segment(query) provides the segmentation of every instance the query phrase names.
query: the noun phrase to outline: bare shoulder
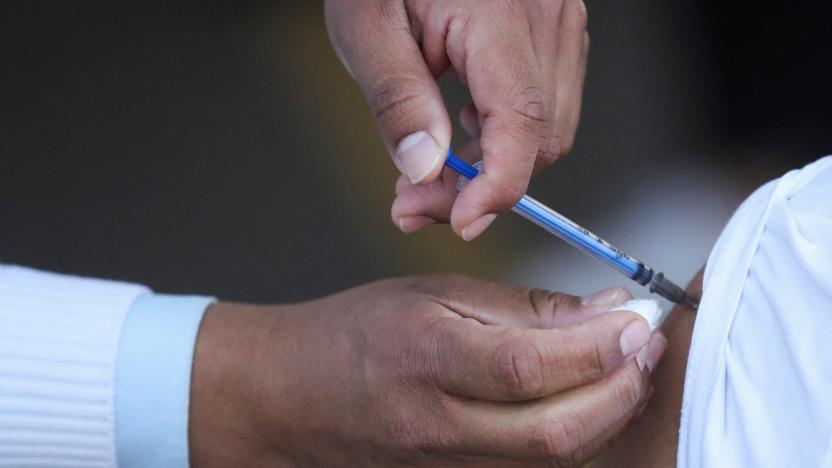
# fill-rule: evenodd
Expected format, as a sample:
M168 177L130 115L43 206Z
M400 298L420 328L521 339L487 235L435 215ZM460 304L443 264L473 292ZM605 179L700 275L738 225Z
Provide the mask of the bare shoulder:
M591 468L609 467L668 467L675 466L679 423L687 359L695 317L695 311L682 306L676 306L661 328L668 339L668 347L652 379L653 385L653 394L643 414L635 420L619 441L590 464ZM686 289L696 297L701 297L703 271L700 271Z

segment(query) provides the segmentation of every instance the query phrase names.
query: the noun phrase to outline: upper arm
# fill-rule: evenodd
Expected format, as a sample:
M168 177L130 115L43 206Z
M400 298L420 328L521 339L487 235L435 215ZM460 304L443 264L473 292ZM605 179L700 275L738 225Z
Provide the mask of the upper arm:
M667 349L652 378L653 392L650 400L643 414L633 421L632 425L615 444L592 463L591 467L662 467L675 466L679 423L687 359L696 314L694 310L678 305L672 311L662 326L662 330L668 341ZM700 271L688 286L687 291L696 297L701 297L703 271Z

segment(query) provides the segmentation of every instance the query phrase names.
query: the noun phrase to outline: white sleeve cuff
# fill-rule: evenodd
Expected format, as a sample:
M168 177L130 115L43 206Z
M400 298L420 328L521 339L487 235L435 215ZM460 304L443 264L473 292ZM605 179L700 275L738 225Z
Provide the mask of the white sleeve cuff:
M116 466L114 407L114 384L119 339L125 315L136 297L149 290L139 285L53 274L20 267L0 265L0 467L49 466L96 468Z
M115 400L117 456L120 468L164 467L169 468L185 468L189 467L188 432L189 400L194 348L200 323L205 310L214 299L205 297L143 294L133 303L126 317L120 345L116 375Z

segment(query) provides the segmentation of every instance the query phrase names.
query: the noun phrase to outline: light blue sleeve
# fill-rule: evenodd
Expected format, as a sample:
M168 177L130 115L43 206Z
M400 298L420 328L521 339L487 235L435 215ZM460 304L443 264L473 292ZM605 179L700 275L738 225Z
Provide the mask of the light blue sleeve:
M125 468L163 467L170 468L188 468L188 413L193 355L199 325L205 310L214 299L205 297L163 295L146 293L138 297L127 313L118 350L115 385L115 432L118 467Z

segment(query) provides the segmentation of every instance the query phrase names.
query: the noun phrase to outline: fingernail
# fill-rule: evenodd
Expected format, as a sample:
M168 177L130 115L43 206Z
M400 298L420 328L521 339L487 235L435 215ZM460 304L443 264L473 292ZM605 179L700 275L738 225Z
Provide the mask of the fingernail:
M417 231L427 226L435 223L435 221L431 218L423 216L406 216L399 219L399 226L401 230L405 233L412 233Z
M629 323L622 332L620 336L620 345L623 356L628 356L646 346L650 338L650 334L648 324L642 319L636 319Z
M639 368L643 371L645 368L647 359L649 352L649 344L639 350L636 356L636 361Z
M421 182L434 168L439 162L444 155L444 151L437 144L431 135L426 132L421 131L409 135L403 138L398 145L395 155L398 161L398 167L402 172L412 183L417 184Z
M462 238L466 241L470 241L478 236L496 219L497 215L495 214L486 214L471 223L462 230Z
M654 371L662 357L667 345L667 338L660 332L654 332L648 344L648 353L646 357L646 365L650 372Z
M619 305L625 302L625 293L626 289L619 287L614 288L610 288L602 290L581 298L581 304L585 306L612 306Z

